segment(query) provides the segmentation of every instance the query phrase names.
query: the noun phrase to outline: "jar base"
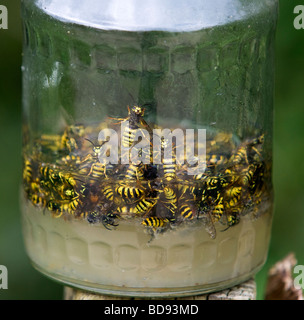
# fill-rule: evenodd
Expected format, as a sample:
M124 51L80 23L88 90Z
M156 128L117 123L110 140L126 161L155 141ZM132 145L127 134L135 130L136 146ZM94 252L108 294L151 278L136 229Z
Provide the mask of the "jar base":
M224 281L203 285L188 287L162 288L146 288L124 287L97 284L79 281L76 282L69 278L52 274L31 261L34 268L48 278L66 286L72 287L73 288L90 292L101 295L128 297L136 297L145 299L154 298L174 298L196 296L224 290L238 285L254 277L255 274L263 267L264 263L261 264L248 273L235 278Z

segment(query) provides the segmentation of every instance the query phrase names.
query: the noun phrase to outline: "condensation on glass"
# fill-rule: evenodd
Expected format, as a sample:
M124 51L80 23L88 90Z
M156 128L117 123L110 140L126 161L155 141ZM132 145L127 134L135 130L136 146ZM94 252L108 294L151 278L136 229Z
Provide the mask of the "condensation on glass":
M272 218L273 197L272 178L272 149L274 49L274 38L277 15L277 0L255 0L127 1L29 0L22 2L24 32L23 69L23 180L21 196L24 237L27 252L34 266L44 274L60 282L100 293L133 296L179 296L197 294L229 287L253 276L263 265L267 256ZM111 153L114 145L119 161L106 163L104 159ZM138 155L139 162L122 161L123 156ZM204 163L204 171L195 171L197 163ZM165 150L171 150L171 159L165 158ZM182 156L177 157L177 150L184 150ZM159 156L155 163L153 155Z

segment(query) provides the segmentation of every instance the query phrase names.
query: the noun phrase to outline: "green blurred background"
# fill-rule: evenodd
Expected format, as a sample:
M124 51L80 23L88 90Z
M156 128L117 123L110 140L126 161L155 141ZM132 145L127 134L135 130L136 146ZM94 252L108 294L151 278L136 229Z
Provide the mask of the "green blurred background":
M293 21L296 16L293 12L295 6L301 4L299 0L280 0L280 14L277 32L276 51L275 127L274 132L274 175L275 199L275 211L272 235L267 263L257 275L257 299L263 299L267 276L270 267L276 262L284 257L290 252L294 252L299 264L304 265L304 138L304 29L296 30L293 25ZM7 299L29 299L33 300L44 299L62 299L63 287L38 273L30 264L25 252L23 244L18 199L21 170L21 72L22 50L22 35L19 0L0 0L0 4L6 6L8 10L8 30L0 29L0 143L1 147L0 166L0 265L5 265L8 270L8 290L0 289L0 300Z

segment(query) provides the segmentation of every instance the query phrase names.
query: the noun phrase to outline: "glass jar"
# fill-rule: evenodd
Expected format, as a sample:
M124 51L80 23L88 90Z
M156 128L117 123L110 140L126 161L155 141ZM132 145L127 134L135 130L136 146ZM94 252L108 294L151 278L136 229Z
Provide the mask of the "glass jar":
M24 33L23 72L23 187L21 192L25 246L33 265L44 274L65 284L105 294L151 297L194 295L230 287L251 277L262 267L266 259L271 230L273 199L272 176L272 126L273 122L274 38L277 15L277 0L252 0L130 1L28 0L22 2Z

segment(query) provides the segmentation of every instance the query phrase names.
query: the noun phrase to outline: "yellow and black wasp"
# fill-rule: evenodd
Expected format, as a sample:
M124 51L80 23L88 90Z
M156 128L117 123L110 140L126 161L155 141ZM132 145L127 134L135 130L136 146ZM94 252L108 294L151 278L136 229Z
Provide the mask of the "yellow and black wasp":
M30 158L24 158L23 167L23 181L27 183L29 183L33 178L33 166L32 159Z
M62 200L52 199L48 201L47 206L48 210L52 211L54 217L58 218L62 216L65 213L76 216L76 211L78 207L81 202L78 196L73 199L69 200Z
M128 106L128 117L123 121L128 121L128 126L124 131L122 135L122 142L121 142L124 147L127 148L131 147L134 143L135 138L137 133L139 129L145 129L151 136L152 132L152 131L150 127L144 119L145 108L136 105L131 107ZM150 136L148 137L144 137L150 141L152 137Z
M136 215L137 213L137 209L133 206L123 205L125 206L118 206L116 207L116 211L119 215L121 217L132 217Z
M47 199L44 197L38 194L35 193L31 195L30 199L35 206L42 207L42 208L46 207L47 203Z
M241 186L233 186L225 190L224 198L225 206L225 207L229 209L234 207L238 205L240 201L242 194L243 189L242 188Z
M105 196L107 200L112 201L114 200L114 191L112 185L108 185L104 187L103 186L102 191L103 195Z
M249 165L253 161L251 160L255 160L258 155L259 160L260 159L262 158L260 151L257 149L258 145L262 145L264 142L264 134L263 134L258 137L250 140L248 140L240 144L235 153L236 154L233 154L231 158L233 165L238 165L242 163Z
M144 198L142 199L136 203L135 210L136 214L139 215L146 216L150 213L153 208L157 203L158 200L155 198Z
M57 182L58 183L62 184L66 184L72 187L76 186L76 182L75 180L69 173L65 173L58 170L53 167L53 168L48 165L42 164L39 169L41 176L44 180L49 181L55 186Z
M54 199L50 199L47 203L47 209L52 212L53 217L59 218L60 217L61 217L64 211L64 208Z
M106 229L111 230L114 226L114 228L118 226L119 225L115 223L118 216L117 214L110 212L107 213L102 211L103 210L97 210L90 212L87 216L87 221L91 224L102 223L102 224Z
M183 220L193 220L195 215L195 212L193 208L192 209L192 205L186 202L179 207L179 213Z
M153 135L151 127L148 124L144 119L145 109L143 106L134 105L133 107L127 106L128 110L128 116L125 118L110 118L116 120L121 124L122 132L121 144L124 148L128 149L134 146L136 137L137 135L142 137L147 140L147 141L151 146L152 144L151 140ZM144 129L145 131L141 130Z
M148 217L142 221L142 224L147 227L151 227L154 231L159 228L165 227L168 222L169 224L169 219L165 218L152 217Z
M139 164L132 164L132 163L128 165L126 172L125 178L129 180L135 181L138 180L143 180L144 178L144 165L141 161Z
M81 148L82 144L82 138L84 134L84 126L82 125L73 125L66 127L63 134L60 139L61 149L66 150L71 153L72 152Z
M165 207L169 210L170 216L174 217L175 216L177 211L178 199L176 191L174 187L168 186L164 186L163 191L162 189L163 195L163 196L161 199L161 201Z
M57 164L65 166L68 166L70 168L74 168L72 169L78 168L78 167L81 163L82 159L81 156L77 155L70 154L70 155L65 156L61 158L61 159L57 161Z
M138 201L144 197L145 193L145 192L143 189L136 187L124 185L120 185L115 188L115 193L121 197L126 203L133 203Z

